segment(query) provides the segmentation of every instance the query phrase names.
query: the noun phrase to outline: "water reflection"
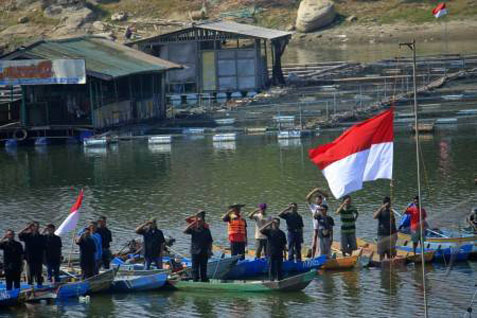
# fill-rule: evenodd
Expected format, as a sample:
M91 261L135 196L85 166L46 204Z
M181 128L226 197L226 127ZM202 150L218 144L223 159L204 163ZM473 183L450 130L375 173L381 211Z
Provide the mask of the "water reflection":
M172 149L172 148L171 144L148 144L148 148L151 153L170 153Z
M223 150L224 151L235 151L237 147L235 141L232 141L216 142L214 140L213 145L214 149L219 151Z

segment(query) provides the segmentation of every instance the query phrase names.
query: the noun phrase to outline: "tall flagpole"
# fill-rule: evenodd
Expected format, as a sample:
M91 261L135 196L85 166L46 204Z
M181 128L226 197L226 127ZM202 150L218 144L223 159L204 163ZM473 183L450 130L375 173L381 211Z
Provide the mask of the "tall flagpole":
M423 294L424 308L424 317L427 318L428 317L427 306L427 297L425 275L426 274L425 270L424 247L423 235L424 231L423 227L422 210L421 187L420 180L421 182L420 173L420 161L419 152L420 146L419 141L418 114L417 91L416 70L417 66L416 57L416 43L415 38L412 42L404 43L400 43L400 46L406 45L412 50L413 54L413 80L414 102L414 124L415 136L416 158L417 180L418 203L420 234L421 259L422 279Z

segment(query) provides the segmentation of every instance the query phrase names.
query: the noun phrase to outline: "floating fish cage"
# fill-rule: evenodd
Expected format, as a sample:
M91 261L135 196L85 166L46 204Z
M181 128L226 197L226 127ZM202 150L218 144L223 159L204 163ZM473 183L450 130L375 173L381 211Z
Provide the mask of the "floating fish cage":
M217 134L213 136L213 141L216 142L222 142L235 141L236 139L236 133L225 133L223 134Z
M106 138L88 138L83 140L83 145L86 147L105 147L109 144L109 140Z
M278 134L278 139L297 139L301 138L302 135L300 130L293 130L289 131L280 131Z
M233 125L235 122L235 118L223 118L221 119L216 119L214 120L217 125Z
M289 116L274 116L273 119L275 122L280 123L293 123L295 120L295 116L291 115Z
M168 135L166 136L153 136L148 138L148 143L151 144L170 144L172 141L172 136Z
M184 128L182 132L184 134L190 134L195 135L204 134L205 132L205 128Z

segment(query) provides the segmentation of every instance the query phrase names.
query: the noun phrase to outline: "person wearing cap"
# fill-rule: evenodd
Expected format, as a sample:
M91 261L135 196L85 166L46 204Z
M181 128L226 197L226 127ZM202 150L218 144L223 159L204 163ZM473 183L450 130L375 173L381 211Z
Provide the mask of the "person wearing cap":
M320 247L319 238L319 227L318 222L315 215L320 212L321 205L327 205L327 199L328 195L317 187L307 194L306 199L309 208L313 219L313 234L311 250L312 250L312 258L319 254L319 245ZM314 202L312 201L314 196Z
M80 246L80 265L82 272L82 278L86 279L95 275L96 267L96 260L95 256L96 252L96 245L95 241L91 236L90 228L88 226L78 233L78 235L75 240L76 244Z
M210 230L204 221L205 211L200 211L188 225L184 231L185 234L191 235L191 244L190 251L192 259L192 275L193 281L208 282L207 271L208 256L212 254L212 245L213 241Z
M237 255L241 255L241 259L245 259L245 248L247 244L247 223L245 219L241 215L241 208L245 205L241 204L234 204L229 206L229 209L226 213L222 218L223 221L228 223L228 238L230 243L231 251L231 256Z
M357 250L356 229L355 223L359 215L358 210L352 204L351 198L349 195L345 195L341 204L336 211L336 215L340 215L341 223L341 249L344 257L348 254L351 255L354 250Z
M320 245L320 256L326 255L329 259L331 256L331 249L333 241L333 228L335 224L334 220L331 216L327 215L328 210L328 206L325 204L321 204L314 216L314 218L317 222L318 226L318 233Z
M391 201L389 197L384 197L382 206L373 213L373 218L378 220L378 225L377 234L378 238L377 247L377 252L381 261L386 257L389 259L393 258L396 254L395 246L397 241L397 232L395 218L391 208Z
M470 226L470 230L474 232L475 233L477 233L477 207L474 207L471 211L471 213L467 216L466 221Z
M27 262L28 268L28 284L32 286L34 279L39 287L41 287L43 282L42 270L43 260L45 249L45 241L44 236L39 233L39 222L32 222L26 226L23 230L19 232L19 239L25 243L25 258Z
M154 263L158 269L162 269L163 265L162 259L164 251L165 245L165 239L162 231L157 228L156 219L151 219L151 220L141 225L136 228L136 233L143 236L143 240L145 264L146 269L149 270L152 263Z
M411 219L410 221L411 239L413 243L413 251L416 255L416 251L419 241L422 245L425 239L426 223L427 214L424 208L419 208L419 197L415 196L413 201L407 208L404 213L410 215ZM421 236L420 225L422 221L423 228L422 238ZM421 218L419 210L421 211L422 219Z
M55 234L55 226L52 224L48 224L44 230L45 236L45 257L47 268L48 281L58 283L60 282L59 276L60 272L60 267L62 256L62 241L60 237Z
M112 256L111 250L110 249L110 245L112 241L112 234L110 230L108 228L106 224L107 218L104 216L102 216L98 219L97 224L98 224L97 233L101 236L102 248L102 257L101 262L102 266L106 269L110 269L110 263Z
M298 207L297 203L291 203L288 207L278 214L279 217L285 219L287 225L288 237L288 260L291 261L295 260L297 261L301 261L301 248L303 241L303 229L304 225L302 217L298 212Z
M14 230L8 229L5 235L0 241L0 249L3 250L3 268L6 284L6 291L12 290L12 288L19 289L20 287L20 282L23 265L23 260L24 252L23 247L21 243L15 240L15 235Z
M276 280L280 281L283 277L283 272L282 268L283 264L283 258L284 252L286 248L287 242L285 234L279 227L280 223L280 218L274 218L263 226L259 230L263 235L267 237L267 242L269 274L269 280L273 281Z
M256 222L255 229L255 237L256 243L255 252L257 258L261 258L262 252L263 250L266 258L268 257L267 248L267 237L260 232L260 230L264 225L272 220L272 218L266 215L267 203L262 203L258 205L258 208L248 214L248 217Z

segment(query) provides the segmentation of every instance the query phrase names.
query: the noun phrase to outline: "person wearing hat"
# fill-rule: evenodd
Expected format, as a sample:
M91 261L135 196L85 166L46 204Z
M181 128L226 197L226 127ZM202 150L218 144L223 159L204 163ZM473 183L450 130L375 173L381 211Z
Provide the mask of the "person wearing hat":
M416 250L419 243L419 241L422 245L425 239L425 234L427 222L426 223L427 214L424 208L419 208L419 197L415 196L413 201L407 208L404 213L410 215L411 220L410 221L411 239L413 243L413 253L416 254ZM422 221L423 228L422 238L421 236L420 225ZM421 218L422 215L422 220Z
M285 234L279 227L280 223L280 218L275 218L265 224L260 230L261 234L267 237L268 262L269 270L269 280L273 281L276 280L280 281L283 277L283 272L282 268L283 262L283 257L287 242Z
M304 225L302 217L298 212L298 207L297 203L291 203L288 207L278 214L278 216L286 221L288 234L288 260L291 261L295 260L297 261L301 261L301 248L303 241L303 229Z
M248 217L256 222L255 229L255 237L256 243L255 252L257 258L261 258L262 252L263 250L266 258L268 256L267 249L267 237L260 232L260 230L264 225L272 220L272 218L266 215L267 203L262 203L258 205L258 208L248 214Z
M247 244L247 224L245 219L241 215L241 208L245 205L241 204L234 204L229 206L229 209L226 213L222 218L223 221L228 223L228 238L230 243L231 251L231 256L237 255L241 255L241 259L245 259L245 248Z
M320 245L320 256L326 255L329 259L331 256L331 249L333 241L333 228L335 224L334 220L331 216L327 215L328 210L328 206L325 204L321 204L314 216L315 220L317 221L318 227L318 234Z
M378 227L377 234L378 238L377 247L377 252L381 262L386 256L389 260L394 257L396 253L395 244L396 246L397 238L398 234L397 233L396 224L394 215L391 209L391 201L389 197L384 197L382 206L373 213L373 218L378 220Z
M75 240L76 244L80 246L80 265L82 272L82 278L86 279L95 275L96 267L96 260L95 256L96 252L96 245L95 241L91 236L90 228L88 226L78 233L78 235Z
M157 228L156 219L151 219L151 220L141 225L136 228L136 233L143 236L143 241L145 264L146 269L149 270L152 263L154 262L159 270L163 268L162 258L165 246L165 239L162 231Z
M205 221L205 217L206 213L204 210L200 210L194 215L186 218L185 221L189 224L196 222L198 217L200 217L202 220L203 225L205 228L209 228L209 223L208 225Z
M319 214L322 205L327 205L327 200L325 199L329 196L326 193L318 188L316 188L307 194L306 199L307 203L312 215L313 221L313 234L311 250L311 257L314 258L319 252L319 245L320 247L319 239L320 235L319 234L319 226L318 221L315 216L318 212ZM314 196L314 201L313 199Z
M55 234L55 226L52 224L48 224L45 228L43 232L46 233L45 238L45 257L47 268L48 281L58 283L60 282L59 276L60 272L60 267L62 256L62 241L60 237Z
M208 256L212 254L212 245L213 241L210 230L204 221L205 211L200 211L188 225L184 231L185 234L191 235L191 244L190 251L192 259L192 275L193 281L208 282L207 271Z
M472 208L471 213L467 216L466 221L470 226L470 230L474 232L475 233L477 233L477 207L473 207L475 208Z

